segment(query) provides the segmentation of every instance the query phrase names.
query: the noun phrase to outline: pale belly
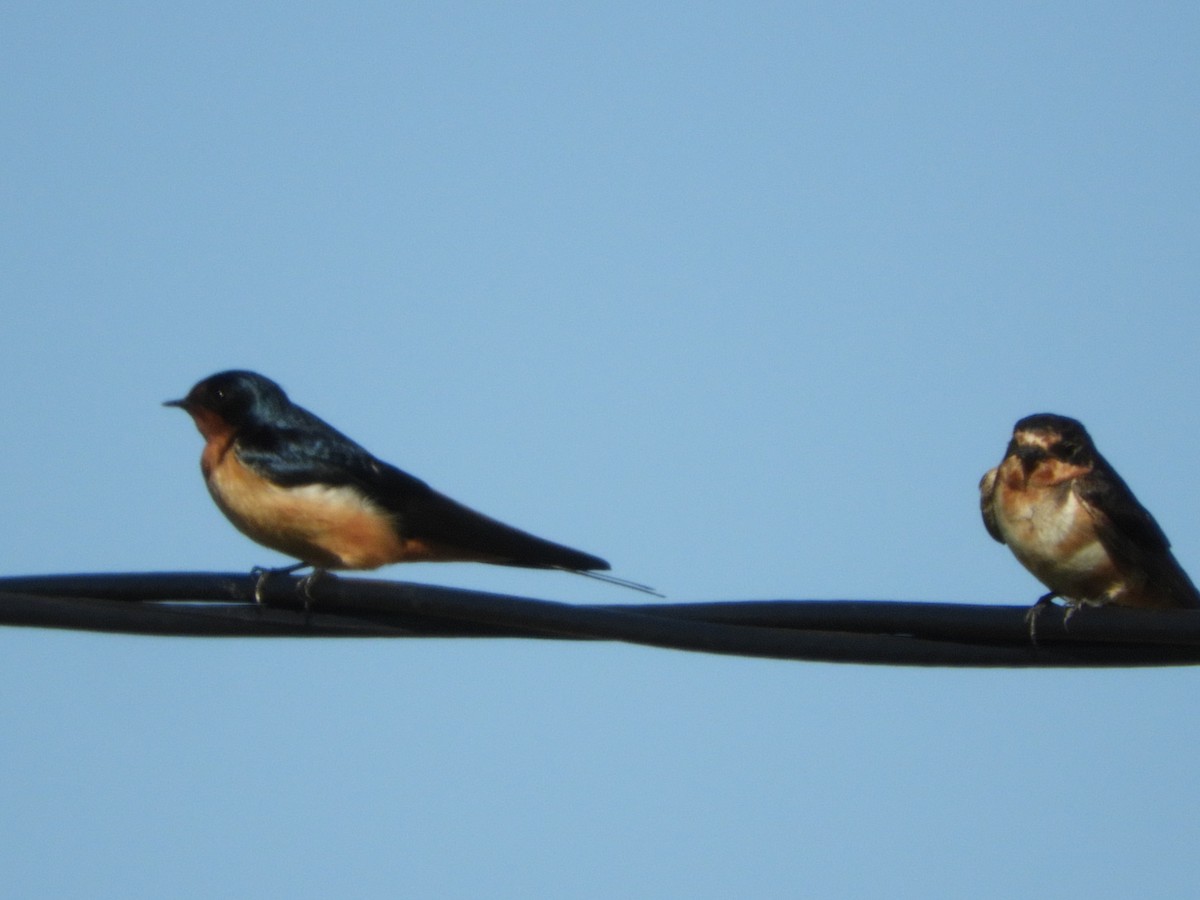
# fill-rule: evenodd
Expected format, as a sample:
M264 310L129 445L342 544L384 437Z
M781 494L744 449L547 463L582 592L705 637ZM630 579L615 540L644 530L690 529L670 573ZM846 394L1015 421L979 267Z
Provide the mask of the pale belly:
M997 522L1006 542L1020 562L1050 589L1066 598L1079 602L1105 603L1115 600L1124 588L1124 583L1111 558L1097 537L1090 515L1067 484L1061 489L1050 489L1036 493L1033 499L1009 492L1001 485L996 507Z
M351 488L314 485L286 488L273 484L228 458L212 471L206 481L214 501L236 527L255 541L312 565L327 568L371 569L407 558L406 548L391 519Z

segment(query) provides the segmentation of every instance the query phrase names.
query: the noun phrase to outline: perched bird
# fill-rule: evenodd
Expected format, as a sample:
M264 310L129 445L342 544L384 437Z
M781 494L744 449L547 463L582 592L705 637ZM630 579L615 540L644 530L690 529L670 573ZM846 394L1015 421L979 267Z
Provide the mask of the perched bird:
M1051 590L1033 610L1057 596L1063 598L1074 609L1084 604L1153 608L1200 608L1200 594L1171 552L1169 541L1151 514L1141 505L1123 480L1099 453L1083 425L1074 419L1052 414L1036 414L1017 421L1003 461L984 475L980 484L982 516L988 531L995 540L1008 545L1019 561Z
M218 373L197 383L184 398L165 403L188 411L205 441L200 464L207 487L218 507L237 528L253 540L302 561L279 572L314 566L313 578L326 569L373 569L386 564L413 561L472 561L521 567L564 570L652 593L653 589L596 572L611 568L604 559L534 536L474 511L437 492L422 481L378 459L312 413L292 403L279 385L258 373L234 370ZM255 593L261 597L262 577Z

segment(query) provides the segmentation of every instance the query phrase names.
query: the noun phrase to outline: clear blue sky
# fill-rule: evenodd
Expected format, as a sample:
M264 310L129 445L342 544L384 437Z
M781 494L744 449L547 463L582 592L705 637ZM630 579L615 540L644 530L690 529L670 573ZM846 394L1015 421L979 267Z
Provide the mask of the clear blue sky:
M616 574L657 585L673 599L880 598L1030 603L1041 588L980 525L975 487L1021 415L1044 410L1078 416L1173 540L1182 564L1200 575L1198 314L1200 13L1195 4L523 4L13 4L0 27L2 391L3 573L244 569L285 560L240 536L210 503L197 469L201 441L186 416L158 405L223 367L253 367L379 455L489 514L612 560ZM978 672L851 667L698 656L626 646L487 641L345 642L172 640L2 629L0 871L13 894L68 897L627 896L1151 897L1192 894L1200 874L1195 670ZM381 575L579 602L634 602L639 596L563 574L413 564Z

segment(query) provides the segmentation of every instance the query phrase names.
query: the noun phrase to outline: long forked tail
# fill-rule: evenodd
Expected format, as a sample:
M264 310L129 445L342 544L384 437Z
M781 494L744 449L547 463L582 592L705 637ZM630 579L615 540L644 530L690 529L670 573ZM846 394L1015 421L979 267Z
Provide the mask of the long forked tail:
M599 571L568 568L556 567L561 570L593 579L610 584L626 588L664 599L666 595L649 586Z
M391 491L379 500L384 507L394 512L415 537L436 542L446 550L445 561L476 561L508 566L566 571L661 598L666 596L649 586L607 574L610 564L600 557L542 538L478 512L459 503L392 467L381 464L384 473L391 481Z

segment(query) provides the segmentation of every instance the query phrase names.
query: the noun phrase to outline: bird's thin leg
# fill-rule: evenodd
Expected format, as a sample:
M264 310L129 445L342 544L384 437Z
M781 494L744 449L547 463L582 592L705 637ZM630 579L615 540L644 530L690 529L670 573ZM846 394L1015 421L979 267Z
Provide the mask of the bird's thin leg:
M289 574L303 568L308 567L309 563L299 562L289 566L274 568L261 567L255 566L251 572L251 576L256 578L254 593L254 597L257 604L262 605L264 601L263 593L266 583L270 576L278 574Z
M1028 624L1031 643L1036 647L1037 645L1036 634L1036 623L1038 618L1046 608L1053 606L1053 600L1061 595L1052 591L1040 597L1029 609L1024 618L1025 622Z

